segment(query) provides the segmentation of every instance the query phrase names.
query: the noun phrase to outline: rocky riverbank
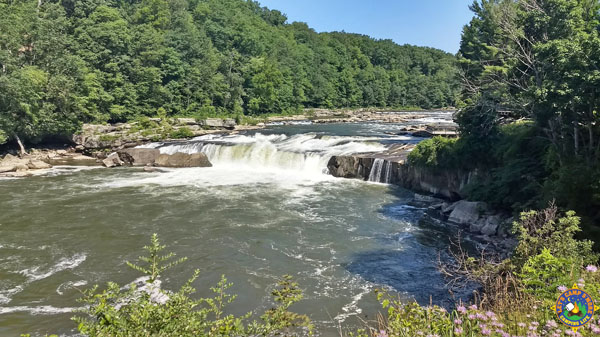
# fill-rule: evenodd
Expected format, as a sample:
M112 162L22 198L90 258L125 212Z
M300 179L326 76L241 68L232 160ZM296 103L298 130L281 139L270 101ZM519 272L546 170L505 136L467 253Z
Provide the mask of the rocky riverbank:
M505 241L510 235L510 230L513 220L510 215L492 209L484 203L462 200L465 196L464 189L477 173L452 170L436 171L411 165L407 162L407 158L414 145L401 145L392 147L386 151L378 153L331 157L328 166L328 171L334 176L397 185L425 195L420 197L420 201L427 201L431 210L436 212L439 216L462 227L466 231L473 234L482 236L485 241L501 241L503 246L511 246L511 241Z

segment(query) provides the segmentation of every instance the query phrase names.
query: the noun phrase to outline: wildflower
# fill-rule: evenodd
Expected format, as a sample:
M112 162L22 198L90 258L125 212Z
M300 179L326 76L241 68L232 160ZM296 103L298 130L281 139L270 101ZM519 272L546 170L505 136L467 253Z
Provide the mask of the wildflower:
M469 320L473 320L477 317L473 314L469 314L468 317Z
M592 265L588 265L586 268L586 271L594 273L597 272L598 268L596 266Z
M596 334L600 334L600 328L597 326L596 326L592 328L592 332Z
M456 327L454 331L456 335L459 335L463 333L463 329L459 327Z
M535 321L534 321L530 323L530 325L535 326L539 326L539 322Z
M377 337L388 337L388 335L386 331L384 330L380 330L379 335L378 333Z
M552 320L549 320L547 321L545 326L549 329L555 328L558 327L558 323L557 325L556 321Z
M454 324L459 325L461 325L462 324L462 320L460 319L455 319L454 322Z
M568 288L566 286L562 285L557 288L560 292L564 292L568 290Z
M463 314L467 313L467 309L463 306L459 306L457 309L458 312Z
M517 324L520 328L523 328L527 325L525 323L521 322Z
M481 331L482 335L488 336L491 335L491 331L488 329L482 329Z
M483 321L487 320L487 316L483 315L484 314L477 313L476 316L476 318L480 320L485 320Z
M478 306L474 304L470 306L469 309L473 310L477 310L478 308L476 307Z
M495 317L495 313L490 311L487 311L485 314L486 316L490 318Z

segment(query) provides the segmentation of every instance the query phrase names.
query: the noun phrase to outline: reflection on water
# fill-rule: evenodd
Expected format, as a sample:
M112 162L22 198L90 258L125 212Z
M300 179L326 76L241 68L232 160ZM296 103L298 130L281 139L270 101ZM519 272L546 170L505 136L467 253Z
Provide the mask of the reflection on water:
M260 312L272 307L269 293L277 279L284 274L292 274L305 290L305 300L293 307L297 311L310 314L323 336L337 335L338 322L355 328L362 325L357 317L372 319L379 309L373 290L385 286L427 303L431 294L437 299L448 298L434 263L439 249L444 249L448 234L443 226L430 226L423 222L424 209L408 205L413 196L410 192L380 184L334 178L323 173L329 155L380 148L383 137L376 134L333 136L334 126L328 125L323 133L313 126L295 126L299 135L277 132L202 139L179 145L166 144L160 151L204 151L215 164L212 168L172 169L158 173L147 173L137 168L70 170L63 169L50 176L0 181L0 329L1 337L29 333L41 335L48 333L75 334L70 318L80 296L79 289L113 280L123 285L139 277L124 262L135 260L154 232L179 256L188 256L189 260L173 269L163 280L167 289L177 289L197 267L203 272L195 284L199 296L206 296L223 273L235 284L232 291L240 295L229 311L237 316L255 309Z

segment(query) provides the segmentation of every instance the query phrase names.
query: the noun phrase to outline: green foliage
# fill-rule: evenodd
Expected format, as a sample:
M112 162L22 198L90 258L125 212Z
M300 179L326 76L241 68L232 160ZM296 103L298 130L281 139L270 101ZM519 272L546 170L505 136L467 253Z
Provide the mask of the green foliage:
M163 264L176 256L173 252L160 256L161 252L166 246L160 244L157 234L156 233L152 235L151 241L151 245L143 247L148 253L148 257L139 257L139 261L145 262L145 266L136 265L128 261L127 260L127 265L133 269L138 271L148 276L149 276L149 283L154 282L158 277L162 273L166 270L175 266L187 260L186 257L165 264Z
M260 317L261 321L249 321L252 313L237 317L226 313L227 306L233 303L237 297L226 292L233 285L223 276L217 285L211 288L215 297L194 299L190 296L196 292L192 285L201 273L197 269L191 278L175 293L161 289L160 275L166 270L184 261L185 258L168 262L174 257L174 253L160 254L166 247L160 244L158 237L154 233L150 245L144 247L148 255L139 258L143 265L127 263L130 267L147 275L147 280L143 287L138 288L133 284L122 288L115 283L108 283L106 289L99 291L97 286L85 291L81 301L86 304L80 315L73 318L78 324L79 333L92 337L108 336L117 337L158 336L187 336L191 337L204 336L268 336L283 335L290 336L303 334L303 329L308 329L309 335L313 329L308 317L288 311L291 305L302 299L302 293L297 284L288 275L282 279L273 293L277 305Z
M191 129L187 127L180 127L171 132L170 137L171 138L175 139L190 138L194 136L194 135Z
M572 272L580 272L579 268L572 269L577 265L573 259L569 258L558 258L552 255L549 249L544 248L540 254L528 258L522 268L519 276L523 282L523 286L526 292L532 294L535 298L544 300L549 305L556 300L558 287L567 285L571 286L574 280L579 278Z
M457 139L447 138L438 136L433 138L425 140L419 143L409 155L408 158L410 164L413 165L435 169L444 168L452 168L460 166L457 149Z
M583 265L596 263L598 260L598 255L592 252L592 248L593 242L586 240L579 240L574 236L581 231L580 224L580 218L572 211L567 212L563 217L558 218L556 206L552 206L542 211L531 211L521 213L520 221L515 222L513 226L513 230L519 241L512 259L517 266L522 266L524 261L541 254L546 250L552 255L560 259L566 259L576 265Z
M31 143L46 137L74 133L82 122L119 122L133 120L141 116L154 116L158 109L163 117L181 116L202 117L293 113L307 107L364 107L417 106L423 108L452 106L458 91L454 56L436 49L397 45L389 40L376 40L360 35L341 33L318 33L301 23L287 23L286 17L278 11L261 7L257 2L240 0L111 1L42 1L27 0L3 2L1 6L0 30L3 34L0 43L0 130L12 137L13 133Z
M488 201L496 206L519 211L532 207L540 207L549 200L556 200L561 207L575 210L593 220L599 220L600 187L597 183L600 178L598 142L600 138L599 119L600 101L596 92L600 73L597 66L600 61L600 3L596 1L544 0L533 4L526 0L476 0L471 7L475 15L463 31L459 59L464 88L460 99L466 106L456 115L464 143L463 154L479 164L479 171L488 172L471 190L471 197ZM528 120L528 130L510 135L501 126L515 120Z
M559 218L555 205L543 210L522 213L520 220L514 223L518 244L513 256L501 261L491 256L483 254L479 258L471 257L462 250L452 253L456 260L441 268L456 286L459 279L481 283L483 292L475 297L480 307L472 305L467 308L462 303L458 303L455 311L450 312L438 307L424 307L412 302L403 303L384 293L379 293L378 297L387 313L386 317L379 320L379 326L371 329L377 337L396 336L482 336L567 335L568 327L561 325L556 316L550 309L561 293L575 284L593 296L597 296L600 285L600 272L593 264L598 262L598 255L591 251L591 242L576 239L575 235L579 230L579 220L572 211ZM594 321L578 332L583 336L594 336L600 327Z
M0 130L0 145L1 145L7 142L8 141L8 137L4 131Z

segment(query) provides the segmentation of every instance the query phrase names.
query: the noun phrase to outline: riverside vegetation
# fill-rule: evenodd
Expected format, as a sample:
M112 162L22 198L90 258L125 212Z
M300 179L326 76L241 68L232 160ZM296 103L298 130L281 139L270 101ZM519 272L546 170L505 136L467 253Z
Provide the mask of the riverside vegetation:
M516 212L526 209L539 209L554 199L559 207L575 210L583 219L586 235L599 239L596 223L600 220L600 121L599 116L600 102L598 93L600 54L600 2L593 0L547 0L491 1L475 1L471 7L476 17L465 27L458 57L463 85L461 99L463 106L456 118L460 131L460 140L432 139L422 142L409 157L411 163L434 170L449 168L477 172L469 189L469 199L484 201L499 209Z
M288 23L285 14L259 6L259 2L242 0L144 0L127 2L112 0L59 1L55 0L0 1L0 144L10 140L33 143L73 134L84 123L123 122L143 117L155 117L160 108L169 116L206 118L215 116L242 119L250 115L298 113L305 108L385 107L414 106L424 108L452 106L458 93L457 68L452 55L436 49L398 45L389 40L376 40L361 35L341 33L317 33L303 22Z
M290 112L303 107L325 107L417 105L423 108L455 104L461 108L456 118L460 128L460 139L435 138L420 143L409 157L409 163L433 170L455 169L475 172L468 197L522 215L513 225L518 244L511 256L504 259L485 253L472 257L458 245L450 250L455 263L439 266L449 282L449 290L471 284L478 285L471 304L457 303L453 310L398 301L383 292L379 294L385 313L352 336L587 336L600 334L600 321L596 320L576 332L559 325L550 307L561 292L576 283L596 298L600 297L600 277L592 241L600 215L600 131L599 126L600 2L596 0L480 0L471 5L476 17L465 27L457 60L436 50L396 45L360 36L340 33L317 34L302 23L287 24L283 14L265 9L250 1L147 1L135 2L7 1L0 3L2 32L9 32L1 49L0 133L2 140L23 138L32 141L76 130L81 121L122 121L143 116L154 116L160 107L169 115L194 116L226 113L230 115ZM257 321L224 315L222 306L233 298L225 293L228 284L224 279L216 288L216 299L193 300L191 282L175 293L157 288L159 264L154 258L162 248L155 237L150 249L151 268L133 266L150 275L143 291L111 284L101 293L95 288L85 293L88 313L77 318L81 332L96 336L239 335L278 335L311 334L308 320L287 310L302 297L297 285L286 277L275 295L279 305ZM462 92L455 96L455 74L462 82Z
M519 242L512 257L501 260L491 255L469 256L458 246L451 250L457 264L439 266L448 278L450 288L460 287L473 280L482 286L475 296L475 304L467 305L460 303L452 311L436 306L421 306L415 302L410 303L402 302L383 291L377 293L385 313L378 316L378 320L365 322L365 329L351 332L340 327L340 334L357 337L418 336L565 336L588 336L600 334L600 320L595 320L576 333L556 322L557 318L550 308L556 301L559 294L575 283L597 297L600 290L600 273L594 264L599 256L592 251L592 241L575 239L574 235L580 231L579 220L572 211L561 217L553 204L547 210L523 212L519 221L515 222L513 230ZM137 288L135 284L123 287L111 282L101 292L97 286L83 292L82 300L86 307L74 318L80 333L89 336L298 336L313 334L313 327L308 317L290 311L292 305L302 299L302 291L290 276L284 276L273 293L275 306L260 316L260 320L251 320L253 313L238 317L226 314L226 305L235 305L235 296L226 292L230 285L225 277L212 289L216 297L195 299L192 284L201 271L196 270L190 279L176 293L161 288L161 275L171 267L184 262L185 258L178 259L171 253L162 255L165 246L160 244L158 237L154 233L150 245L145 247L148 256L140 257L141 265L126 263L131 267L145 275Z

